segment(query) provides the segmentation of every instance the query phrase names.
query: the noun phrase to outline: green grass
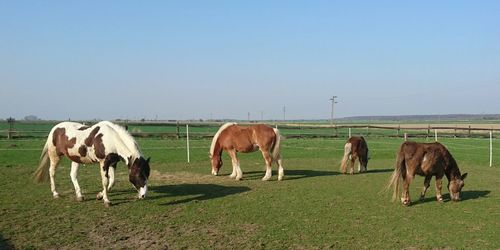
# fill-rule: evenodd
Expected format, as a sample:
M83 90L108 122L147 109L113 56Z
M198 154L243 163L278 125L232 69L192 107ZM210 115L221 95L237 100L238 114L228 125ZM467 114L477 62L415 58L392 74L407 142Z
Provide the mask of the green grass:
M138 139L145 155L152 157L152 175L147 199L139 201L135 200L136 191L129 184L126 168L123 164L118 164L116 185L109 197L114 206L107 208L94 198L100 187L100 176L96 165L81 166L78 179L87 200L80 203L75 200L73 188L69 176L69 161L63 161L57 172L57 185L62 198L52 199L48 183L35 185L30 177L36 168L44 140L0 140L0 247L31 248L165 248L235 248L239 249L324 248L369 248L373 249L430 248L459 248L500 249L500 186L498 182L500 171L500 145L494 141L494 167L488 167L488 140L470 139L447 139L443 141L458 161L461 171L469 173L462 197L464 201L437 203L434 197L434 180L425 201L416 200L423 184L423 177L417 177L411 186L410 194L414 203L410 208L391 202L391 193L382 192L391 173L401 139L373 138L367 137L371 157L368 173L350 176L338 174L344 139L288 139L283 141L285 180L278 183L275 170L271 182L260 181L264 173L263 161L260 153L240 154L241 165L244 172L244 180L237 182L226 177L231 172L230 159L225 155L220 177L211 176L208 156L209 140L192 140L191 163L186 163L185 140ZM448 192L444 187L443 192L448 199Z

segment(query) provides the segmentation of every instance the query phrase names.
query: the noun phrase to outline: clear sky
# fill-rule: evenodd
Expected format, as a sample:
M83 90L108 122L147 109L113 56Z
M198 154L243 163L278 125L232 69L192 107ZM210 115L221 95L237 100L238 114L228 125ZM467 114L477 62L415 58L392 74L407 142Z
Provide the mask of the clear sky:
M200 1L5 1L0 1L0 118L34 115L44 119L177 119L208 118L246 119L249 111L252 119L280 119L285 105L287 119L326 119L330 117L332 95L337 95L336 116L472 113L500 113L500 1Z

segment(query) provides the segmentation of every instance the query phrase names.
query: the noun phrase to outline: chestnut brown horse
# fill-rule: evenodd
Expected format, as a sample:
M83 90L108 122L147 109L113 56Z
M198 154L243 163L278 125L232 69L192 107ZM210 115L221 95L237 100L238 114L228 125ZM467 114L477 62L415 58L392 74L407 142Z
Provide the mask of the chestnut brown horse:
M360 136L361 137L352 137L348 139L344 147L344 154L343 158L341 162L341 167L340 169L342 173L346 173L348 161L350 160L350 174L352 175L354 171L354 165L357 158L359 162L358 172L367 172L368 154L368 147L364 137Z
M467 173L462 175L455 160L445 146L437 142L429 143L404 142L400 148L397 157L396 166L388 185L387 188L394 187L393 200L397 199L401 177L403 180L403 190L401 200L404 205L410 205L409 186L415 175L425 176L424 185L420 198L423 199L427 190L429 187L432 176L436 176L436 195L437 201L442 202L443 200L441 193L443 175L449 180L448 187L450 194L451 201L460 201L460 192L464 185L464 180L467 176Z
M243 175L237 155L238 152L245 153L253 152L259 150L261 151L266 165L266 172L262 180L266 181L270 179L272 174L271 166L274 161L278 166L278 180L282 180L284 176L284 170L282 166L282 161L280 151L280 138L279 130L266 125L261 124L249 126L240 126L235 123L225 123L218 131L213 138L209 154L212 166L212 174L217 176L222 164L221 154L224 150L231 156L233 171L229 178L241 179Z

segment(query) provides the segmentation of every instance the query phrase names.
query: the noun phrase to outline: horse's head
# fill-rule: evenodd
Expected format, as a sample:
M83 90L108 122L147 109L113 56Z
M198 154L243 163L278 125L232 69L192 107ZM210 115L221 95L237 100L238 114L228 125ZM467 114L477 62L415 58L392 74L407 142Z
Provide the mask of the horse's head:
M222 161L222 157L219 155L213 155L209 154L209 156L211 160L212 170L212 174L216 176L218 173L223 163Z
M450 193L451 200L454 201L460 201L460 192L464 185L464 180L467 176L467 173L464 174L454 179L449 181L448 185L448 189Z
M138 157L133 162L129 161L129 181L131 182L138 192L138 198L141 199L145 198L147 190L147 181L149 177L150 172L150 168L149 164L150 158L146 159L142 157Z

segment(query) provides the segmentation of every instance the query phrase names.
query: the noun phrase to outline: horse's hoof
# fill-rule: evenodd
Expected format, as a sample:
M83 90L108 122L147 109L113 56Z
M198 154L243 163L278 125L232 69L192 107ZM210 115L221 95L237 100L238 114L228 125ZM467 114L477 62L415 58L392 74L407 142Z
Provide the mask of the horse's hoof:
M58 199L56 198L60 198L60 197L58 193L54 194L53 193L53 198Z
M420 196L420 200L419 198L420 201L424 201L425 197L426 196Z
M411 204L411 202L409 201L404 201L403 204L405 206L410 206Z
M79 202L80 202L84 201L84 197L82 196L80 196L75 199Z
M102 193L98 193L96 196L96 200L100 200L104 198L103 197Z
M109 208L111 206L111 202L104 202L104 206L107 208Z

